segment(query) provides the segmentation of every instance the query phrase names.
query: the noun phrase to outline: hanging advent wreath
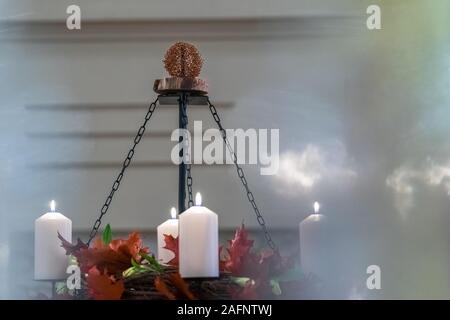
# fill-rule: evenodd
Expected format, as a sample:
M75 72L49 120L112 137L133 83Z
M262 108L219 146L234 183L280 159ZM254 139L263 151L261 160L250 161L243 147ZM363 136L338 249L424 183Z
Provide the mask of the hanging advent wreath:
M59 289L59 298L104 299L254 299L301 298L305 292L315 286L316 280L311 276L302 274L293 257L288 258L282 257L267 228L242 169L238 164L236 155L229 142L216 109L207 95L208 86L206 82L198 77L200 73L203 61L197 48L190 43L178 42L169 48L165 56L164 65L170 77L154 81L154 89L158 96L150 105L143 122L134 139L133 144L124 161L120 171L93 227L87 242L79 240L74 245L58 235L67 254L73 257L73 263L79 266L81 273L81 288L70 290L64 287ZM224 246L217 247L217 265L218 271L216 277L183 277L180 273L180 261L179 238L168 234L164 235L164 249L173 252L173 258L163 263L156 258L153 250L144 246L140 234L136 232L131 233L126 239L113 239L111 228L108 224L98 237L98 231L127 169L131 164L135 149L143 137L147 124L158 105L179 104L179 128L186 129L188 124L187 107L193 103L208 106L226 144L247 197L263 232L267 247L260 250L253 249L254 242L243 225L236 230L234 237ZM183 214L186 210L186 190L188 209L194 205L192 190L193 183L189 154L181 154L183 161L179 165L178 202L178 211ZM190 139L179 139L188 144Z

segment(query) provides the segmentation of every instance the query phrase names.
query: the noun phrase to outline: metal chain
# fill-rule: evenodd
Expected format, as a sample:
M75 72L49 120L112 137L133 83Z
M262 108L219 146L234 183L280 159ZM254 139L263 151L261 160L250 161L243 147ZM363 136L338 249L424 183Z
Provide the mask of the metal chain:
M87 245L89 246L91 242L97 234L99 228L100 228L103 216L106 214L112 201L113 197L115 193L119 187L123 177L126 170L130 164L133 157L135 153L135 149L141 140L145 132L147 123L152 116L157 104L159 97L157 97L156 100L151 103L145 116L145 119L143 123L140 127L134 139L134 143L132 147L129 151L124 161L123 162L121 170L114 182L111 190L107 198L100 211L100 215L95 222L91 231Z
M244 172L242 168L238 163L236 154L227 137L226 132L221 123L221 120L214 105L211 102L208 96L207 100L209 107L211 113L221 133L223 139L231 156L237 171L238 176L240 179L244 187L247 194L247 197L254 211L257 218L257 221L262 229L267 243L270 248L277 251L277 247L270 234L267 228L266 223L257 205L253 194L249 188Z
M191 167L190 144L190 140L188 134L186 130L184 140L184 146L185 146L184 150L186 153L184 157L183 161L186 160L185 165L187 176L186 182L187 186L188 194L188 208L194 205L193 196L193 180L191 172ZM187 103L187 95L183 95L181 99L186 99L183 101L182 116L183 125L188 131L188 126Z

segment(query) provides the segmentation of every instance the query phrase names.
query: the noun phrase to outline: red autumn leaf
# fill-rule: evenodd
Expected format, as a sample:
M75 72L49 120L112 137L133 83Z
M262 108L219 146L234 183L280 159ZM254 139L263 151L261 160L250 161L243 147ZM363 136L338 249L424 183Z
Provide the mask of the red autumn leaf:
M267 265L268 271L271 276L278 275L286 272L290 268L294 267L296 258L295 256L283 257L280 254L278 250L265 249L260 254L260 258L259 265Z
M79 257L77 257L80 266L83 271L88 270L95 266L101 270L105 270L108 274L112 275L116 275L131 267L131 257L115 251L107 247L98 249L92 248L86 249L81 251Z
M135 232L130 234L128 239L120 239L112 240L108 247L114 251L119 252L127 256L132 257L135 261L139 262L141 258L141 253L149 253L149 249L143 246L143 242L141 238L139 233Z
M278 253L270 249L264 249L259 252L259 254L252 255L251 259L248 259L244 262L245 264L244 268L246 276L259 281L269 280L270 277L275 275L274 270L278 263L281 258Z
M156 277L154 281L154 283L156 290L170 300L175 300L176 298L174 294L170 291L168 287L165 283L160 277Z
M119 300L124 292L124 285L123 280L114 280L114 278L105 274L101 274L99 270L95 266L89 270L87 278L87 283L90 296L97 300Z
M194 300L196 299L195 297L189 289L189 287L187 283L182 278L179 273L171 273L169 277L171 282L183 295L185 297L190 300Z
M76 258L83 272L87 272L94 266L100 270L104 270L111 275L116 275L120 274L131 266L131 260L133 259L138 262L141 260L140 253L147 253L149 252L148 248L144 247L139 234L134 232L126 239L121 239L113 240L110 244L106 245L102 242L100 238L96 238L90 248L79 245L70 247L63 238L62 241L67 253L73 254Z
M171 235L164 234L164 238L165 244L164 248L173 252L175 256L167 264L174 266L178 266L179 262L179 248L178 237L175 238Z
M66 240L61 236L59 232L58 233L58 237L61 241L62 242L61 247L63 247L66 251L66 255L72 255L76 256L76 255L81 249L85 249L89 247L78 238L77 241L77 243L75 245Z
M292 264L294 260L292 259L285 259L280 256L279 252L271 249L264 249L258 252L252 251L253 241L249 239L248 231L246 230L244 224L238 229L236 230L234 238L229 241L229 245L225 259L220 261L220 265L224 267L224 270L230 272L234 275L250 277L254 279L263 278L267 278L268 273L272 276L286 271Z
M285 272L294 265L294 257L286 258L282 258L278 250L264 249L258 252L252 249L253 241L248 238L248 233L243 224L240 229L237 229L233 240L229 241L229 245L227 249L227 254L224 255L224 260L219 260L221 270L230 272L232 275L251 278L243 288L233 289L232 294L235 299L253 299L258 298L269 299L273 297L272 287L270 279ZM221 249L218 253L220 257Z
M248 233L243 224L242 224L241 228L237 229L235 233L234 239L229 241L229 248L227 248L228 256L224 262L224 266L225 270L230 272L235 275L241 275L243 271L243 265L246 260L252 260L250 249L252 248L253 244L253 240L248 240Z

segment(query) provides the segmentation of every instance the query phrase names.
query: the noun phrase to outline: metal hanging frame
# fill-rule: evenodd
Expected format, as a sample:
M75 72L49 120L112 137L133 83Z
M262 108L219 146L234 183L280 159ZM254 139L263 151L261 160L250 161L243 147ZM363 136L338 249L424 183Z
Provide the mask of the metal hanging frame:
M189 105L204 105L208 107L226 145L235 166L237 174L243 185L248 200L251 205L256 217L258 223L263 231L266 242L269 247L274 250L278 250L267 228L266 223L256 203L255 198L250 189L242 167L238 163L236 154L228 139L215 106L211 102L208 96L203 93L194 92L187 90L177 90L170 92L161 94L150 104L142 124L138 130L134 139L133 144L122 164L122 167L112 186L111 190L101 208L99 217L96 220L90 233L87 245L90 244L97 234L102 223L102 219L107 212L113 199L115 193L118 189L126 171L130 164L135 153L135 149L141 140L146 130L147 125L158 105L178 105L179 129L188 129L188 109ZM190 154L183 154L183 149L189 152L190 148L190 139L186 136L180 136L179 142L185 143L184 148L180 149L180 158L183 159L178 167L178 212L181 213L186 210L186 190L188 198L188 207L193 206L193 180L191 172L191 163Z

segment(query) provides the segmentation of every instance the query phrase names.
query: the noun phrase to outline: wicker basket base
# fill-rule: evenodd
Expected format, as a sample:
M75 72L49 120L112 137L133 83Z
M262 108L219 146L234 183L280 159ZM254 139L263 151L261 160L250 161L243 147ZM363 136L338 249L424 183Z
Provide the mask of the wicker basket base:
M124 279L125 290L122 296L122 300L165 300L168 298L156 289L154 284L156 277L160 277L168 286L171 291L176 292L177 288L170 286L170 275L179 271L175 267L164 266L164 273L149 272L139 273L131 276ZM230 274L226 273L221 273L219 278L209 278L183 279L188 284L189 290L198 300L228 300L232 298L232 290L240 288L237 284L233 282ZM78 291L77 299L89 299L85 285L84 288Z

